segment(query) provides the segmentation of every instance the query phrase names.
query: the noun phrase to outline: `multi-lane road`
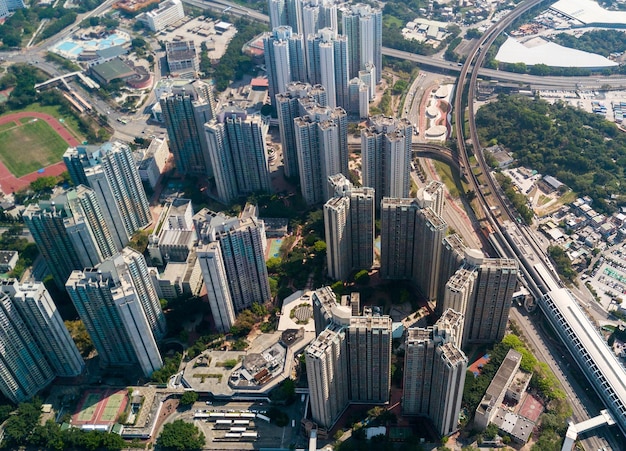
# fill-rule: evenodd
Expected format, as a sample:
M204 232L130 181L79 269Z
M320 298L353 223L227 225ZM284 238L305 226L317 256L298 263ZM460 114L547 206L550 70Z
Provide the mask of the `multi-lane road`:
M463 126L456 129L460 157L468 169L466 173L470 178L485 212L485 219L491 223L496 239L501 245L500 251L504 256L516 258L520 245L525 247L525 252L530 253L535 261L551 272L552 266L542 250L529 235L529 230L517 224L514 214L509 211L509 205L502 197L501 191L491 176L482 154L474 120L474 107L473 103L478 71L484 61L486 51L500 33L519 16L544 0L531 0L522 3L511 13L487 31L472 50L468 59L461 71L457 86L457 96L455 102L455 115L457 124L463 124L464 103L462 93L466 87L470 138L475 155L491 194L488 199L483 193L475 175L469 165ZM538 335L534 325L529 323L526 318L513 311L512 316L517 319L542 360L546 362L561 381L567 393L576 421L587 419L590 414L595 415L596 403L590 400L587 393L577 384L558 356L558 350L552 347L543 347L544 339ZM522 243L517 243L505 238L509 233L503 233L501 219L497 219L489 206L497 206L502 213L517 230ZM532 292L542 295L547 288L535 279L536 272L529 272L523 263L520 268ZM607 442L595 436L584 439L584 448L589 449L603 449ZM607 436L610 442L613 437Z
M592 89L607 85L618 87L626 87L626 78L616 77L603 78L591 77L541 77L522 74L517 74L480 68L484 54L480 54L482 47L487 48L498 33L508 25L520 10L527 9L544 0L531 0L520 5L514 14L494 26L491 33L476 46L467 63L462 67L437 57L422 56L387 48L382 49L384 55L415 61L425 67L430 67L452 73L460 72L457 96L460 100L467 75L471 74L470 87L475 84L476 78L479 74L485 77L516 82L538 87L561 89ZM534 334L532 325L525 327L531 341L540 354L550 365L563 382L566 390L571 397L576 419L584 419L588 414L583 406L589 404L588 400L580 401L579 397L584 397L586 393L581 393L581 389L572 388L567 380L569 376L564 373L562 366L554 366L559 360L549 347L541 349L542 339ZM61 75L57 68L43 59L45 50L59 42L77 29L77 23L44 42L21 52L10 52L10 61L35 64L53 77ZM229 13L246 16L258 21L268 22L267 16L251 9L227 1L215 0L208 2L200 0L183 0L188 4L201 8L211 7L218 10L230 8ZM105 12L115 0L108 0L94 10L82 16L80 20ZM479 145L475 139L473 127L473 109L470 105L470 129L475 148ZM105 114L110 110L107 104L98 102L95 106L100 113ZM120 129L121 134L132 138L132 133L125 131L122 125L114 122L114 126ZM589 446L591 450L595 447L602 448L602 442L591 439ZM457 138L459 144L465 143L461 130ZM456 112L461 115L464 110L460 103L456 107ZM528 320L513 313L522 325ZM490 191L495 194L491 198L497 198L498 191L495 187ZM457 116L457 124L463 124L463 116ZM506 211L507 207L502 201L501 211ZM480 193L480 186L475 186L475 191ZM469 169L469 163L465 160L464 165ZM475 70L473 64L480 69ZM457 127L457 132L463 127ZM487 201L483 198L485 205Z

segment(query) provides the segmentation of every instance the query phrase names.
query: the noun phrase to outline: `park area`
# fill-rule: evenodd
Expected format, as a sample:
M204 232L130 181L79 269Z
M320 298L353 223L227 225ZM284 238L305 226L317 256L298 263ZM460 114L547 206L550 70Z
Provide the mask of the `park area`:
M29 185L33 181L42 176L57 176L67 169L62 162L62 155L69 146L76 146L80 144L80 136L66 124L64 119L57 119L47 112L39 111L24 111L0 116L0 186L4 192L14 192Z
M89 425L98 426L108 426L116 422L118 418L125 410L128 400L128 395L126 390L88 390L84 394L72 418L72 425L77 426Z

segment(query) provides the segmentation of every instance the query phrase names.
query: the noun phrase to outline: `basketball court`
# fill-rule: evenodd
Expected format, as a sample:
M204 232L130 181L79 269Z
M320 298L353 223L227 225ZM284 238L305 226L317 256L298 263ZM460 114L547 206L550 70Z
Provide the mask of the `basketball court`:
M536 423L539 417L544 410L541 401L536 398L532 396L532 394L528 393L520 408L519 413L522 416Z

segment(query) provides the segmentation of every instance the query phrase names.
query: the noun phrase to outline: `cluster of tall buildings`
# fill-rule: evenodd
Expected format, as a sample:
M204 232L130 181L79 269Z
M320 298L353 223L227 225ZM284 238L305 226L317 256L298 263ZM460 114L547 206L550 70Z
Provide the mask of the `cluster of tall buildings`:
M311 84L322 84L331 95L327 103L332 107L341 106L350 114L362 118L367 116L367 103L374 97L376 84L380 82L382 74L382 10L365 4L344 5L339 8L333 1L301 0L269 0L269 9L271 32L264 36L265 58L269 81L271 102L274 103L275 95L284 91L289 82L307 82ZM341 22L338 21L338 12L341 12Z
M22 215L56 284L67 291L97 350L102 366L139 369L145 377L163 365L157 344L165 336L166 326L158 295L151 278L143 255L127 246L132 235L153 222L148 203L130 147L118 142L111 142L98 146L82 146L67 149L63 158L75 186L52 198L28 206ZM2 316L7 320L0 339L0 344L6 351L0 358L2 370L0 389L10 399L17 402L30 398L57 377L73 377L81 374L84 363L52 300L41 282L20 283L10 282L2 285Z
M367 118L369 114L369 102L374 98L376 85L382 78L382 13L380 9L364 4L337 6L334 2L303 0L270 0L269 5L272 31L263 36L264 53L268 79L270 102L278 117L286 177L299 180L303 197L309 205L324 203L331 197L326 181L329 176L340 173L348 176L348 157L347 134L348 117ZM218 200L226 204L254 192L271 191L267 145L267 118L215 102L210 84L198 80L168 80L157 87L158 108L167 130L178 173L214 177ZM410 157L410 137L413 128L406 121L386 123L387 117L380 123L372 122L367 147L371 161L368 176L380 184L390 180L402 188L392 189L389 195L408 195L409 176L400 174L397 168ZM375 153L385 153L395 159L384 168L385 174L374 173L372 166L379 157ZM380 189L379 196L387 195L387 190Z
M327 286L312 292L312 301L317 338L307 347L305 355L313 420L322 428L330 429L350 403L387 404L390 398L391 380L392 324L390 316L380 314L379 308L361 307L358 292L344 297L338 303L333 291ZM428 328L408 328L404 344L405 354L402 408L405 415L417 415L431 417L439 434L447 435L457 429L467 365L467 358L460 349L459 333L464 315L448 309L435 325Z
M0 286L0 343L2 350L0 354L0 390L6 398L15 403L25 401L48 385L57 377L73 377L81 374L85 366L84 362L44 284L40 282L22 284L12 280L2 282Z
M382 13L380 9L362 4L337 6L335 2L311 0L269 0L270 31L263 36L265 61L268 77L270 101L278 116L286 177L299 178L302 195L308 204L323 203L334 195L326 190L328 177L338 173L348 176L347 123L348 117L364 119L369 116L369 102L374 98L376 85L382 78ZM408 176L396 183L401 184L406 182L408 195ZM374 158L373 152L380 149L373 148L369 154ZM389 167L390 177L394 177L393 169Z
M447 235L448 225L441 216L443 205L443 184L433 181L418 191L416 198L396 197L383 197L380 203L380 275L382 279L411 281L427 301L436 301L438 313L450 309L464 314L464 325L457 333L462 345L491 343L503 339L512 299L517 286L518 264L514 259L500 258L487 258L480 250L468 248L457 234ZM324 204L328 276L336 280L347 280L353 271L372 268L374 257L374 225L376 198L376 190L368 187L356 188L340 173L329 178L328 183L335 195Z
M159 100L161 112L168 134L170 146L178 172L182 175L214 176L218 200L225 204L229 204L238 197L261 191L266 192L270 191L269 163L266 139L269 123L258 114L251 114L236 107L226 106L219 107L214 98L211 85L199 80L176 80L163 85L156 94Z
M198 263L201 269L213 318L217 329L222 332L228 331L234 322L236 314L256 303L263 304L271 299L268 273L265 258L266 240L264 222L258 219L254 207L248 205L237 219L223 214L204 209L193 216L199 239L197 250Z
M374 228L375 208L379 205L381 222L380 275L382 279L410 281L427 300L436 302L436 311L442 315L434 326L426 328L413 327L405 331L405 351L402 407L404 415L429 416L440 434L447 435L457 430L467 362L463 349L470 345L493 343L503 338L514 292L517 286L518 263L513 259L488 258L479 250L468 248L457 234L447 235L448 226L442 217L444 195L442 183L432 181L418 191L415 198L408 198L408 183L402 182L402 171L408 172L410 149L411 129L402 130L403 122L376 116L362 133L363 178L365 186L375 186L385 194L379 199L377 189L369 187L355 188L341 173L329 177L328 184L333 196L324 205L328 276L338 280L346 280L353 271L371 268L374 260ZM349 402L385 403L389 400L388 387L380 383L390 351L386 342L379 339L390 331L370 325L385 323L382 316L371 309L363 310L373 314L374 322L368 315L359 313L358 297L344 297L338 305L331 290L327 287L316 291L312 297L318 337L307 350L307 374L310 386L313 419L323 428L331 428ZM376 355L378 360L367 363L378 377L370 382L352 358L359 354L363 362ZM360 341L352 335L354 324L371 324L362 329L370 338ZM355 396L355 387L364 386L370 397ZM383 396L374 387L385 387L387 394Z

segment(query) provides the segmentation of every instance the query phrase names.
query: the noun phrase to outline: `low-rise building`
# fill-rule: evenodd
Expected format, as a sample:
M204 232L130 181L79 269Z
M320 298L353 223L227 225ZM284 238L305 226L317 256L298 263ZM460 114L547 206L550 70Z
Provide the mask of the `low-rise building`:
M153 189L155 188L169 158L170 154L167 140L159 138L154 138L149 147L142 154L138 164L138 170L141 180L149 185Z
M0 273L5 273L13 270L15 267L19 258L19 255L17 251L9 250L0 251Z
M184 41L166 42L166 57L169 71L171 74L185 78L195 78L200 69L198 55L194 41L188 40Z
M144 22L153 32L158 32L179 21L185 17L185 14L181 0L167 0L161 3L160 3L157 9L143 13L137 16L137 20Z

